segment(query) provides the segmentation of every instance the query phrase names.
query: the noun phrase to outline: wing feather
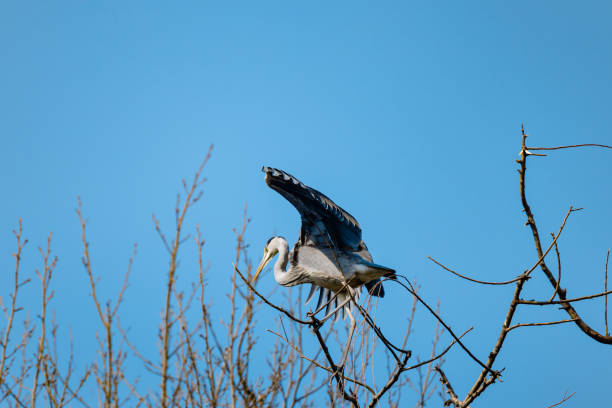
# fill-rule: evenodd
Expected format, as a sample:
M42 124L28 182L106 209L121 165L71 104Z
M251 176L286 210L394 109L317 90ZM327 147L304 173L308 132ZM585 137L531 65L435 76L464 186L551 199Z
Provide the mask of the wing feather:
M336 204L329 198L320 192L305 185L296 178L281 170L264 166L262 171L266 173L265 182L272 188L288 200L300 213L302 220L302 226L300 240L304 245L310 241L318 245L333 245L339 249L349 249L353 251L358 251L362 242L360 225L354 217Z

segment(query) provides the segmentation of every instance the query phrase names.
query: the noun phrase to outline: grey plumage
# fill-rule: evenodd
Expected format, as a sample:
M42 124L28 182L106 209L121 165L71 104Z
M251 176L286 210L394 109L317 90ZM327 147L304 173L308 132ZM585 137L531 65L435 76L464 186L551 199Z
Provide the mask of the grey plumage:
M295 244L292 251L288 253L288 245L284 238L274 237L269 240L264 251L264 258L254 277L255 280L263 267L278 252L279 258L274 267L274 276L278 283L284 286L293 286L306 283L313 284L307 300L310 300L319 288L318 306L328 301L334 293L339 292L347 281L351 288L357 289L365 285L371 295L383 297L384 291L380 277L395 278L395 270L374 263L362 237L361 227L355 218L322 193L307 186L291 175L279 169L263 167L266 183L290 202L300 213L302 222L299 239ZM340 292L335 303L341 302L347 295ZM352 296L359 295L358 290Z

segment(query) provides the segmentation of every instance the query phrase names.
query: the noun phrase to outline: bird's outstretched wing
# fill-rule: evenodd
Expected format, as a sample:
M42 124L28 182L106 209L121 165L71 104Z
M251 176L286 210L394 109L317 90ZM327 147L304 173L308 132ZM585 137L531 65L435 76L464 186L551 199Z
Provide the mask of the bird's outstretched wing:
M362 243L362 232L357 220L322 193L305 185L293 176L281 170L263 166L262 171L266 173L265 182L272 188L288 200L300 213L302 220L300 239L302 244L312 243L319 246L333 246L337 249L341 250L360 251Z

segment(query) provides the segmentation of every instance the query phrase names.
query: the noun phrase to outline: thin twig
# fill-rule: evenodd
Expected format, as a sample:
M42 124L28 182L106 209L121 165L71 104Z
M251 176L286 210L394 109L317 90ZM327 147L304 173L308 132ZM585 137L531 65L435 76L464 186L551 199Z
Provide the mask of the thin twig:
M567 395L567 390L561 400L561 401L558 402L548 406L547 408L553 408L560 405L564 403L574 396L575 394L575 392L573 392L569 395Z
M554 300L554 298L558 292L560 286L562 273L561 275L561 273L562 269L561 264L560 252L559 252L557 243L555 241L555 246L554 246L557 258L558 274L557 280L557 284L554 291L549 300L550 301ZM554 241L554 233L550 233Z
M528 147L527 150L555 150L572 148L583 147L598 147L612 149L612 146L600 144L579 144L575 145L571 145L552 147Z
M605 329L605 333L607 337L609 335L608 326L608 318L607 307L608 301L607 293L604 297L604 311ZM604 291L605 292L607 292L608 269L608 264L610 253L610 249L608 249L606 259L605 270Z
M527 166L526 165L528 155L525 141L528 135L525 133L523 125L521 128L522 137L521 154L521 159L516 161L521 165L519 170L520 180L520 193L523 210L527 217L527 225L529 225L532 233L536 251L540 259L539 264L540 268L555 289L557 286L557 281L544 260L544 252L542 249L539 233L532 211L527 201L525 183ZM594 329L581 319L577 312L569 302L562 303L563 308L574 321L577 326L586 334L593 339L604 344L612 344L612 336L603 334ZM559 287L558 296L561 301L566 300L566 290ZM568 146L569 147L579 147L579 145ZM562 146L561 148L566 148L566 146ZM598 146L601 147L609 147L607 146Z
M267 328L267 331L277 336L281 339L293 350L300 355L300 357L309 362L317 367L322 369L328 372L333 375L335 374L337 370L334 370L319 363L317 361L306 356L303 353L298 347L293 344L285 337ZM373 389L365 383L360 381L353 378L348 377L342 374L343 379L347 381L363 387L369 391L370 393L375 394L374 388Z
M479 359L461 342L459 338L444 320L421 298L411 286L412 286L408 279L404 276L396 273L396 276L405 279L410 287L407 286L399 281L400 280L395 280L396 283L402 286L409 291L412 295L416 297L419 302L424 305L429 312L440 322L449 333L457 342L466 353L478 364L487 372L494 376L498 376L500 374L498 372L494 371L489 367L487 366Z
M395 370L389 378L387 382L383 387L372 399L367 408L373 408L379 401L382 396L398 381L399 377L404 370L404 368L410 358L410 354L405 354L401 362L397 364Z
M502 282L493 282L477 280L458 273L442 264L430 256L426 257L444 269L456 275L457 276L472 282L489 285L505 285L510 284L516 282L523 277L519 276L511 280Z
M503 346L508 333L507 329L511 324L513 318L519 303L520 294L527 279L526 278L518 281L516 284L514 293L496 342L492 350L489 354L486 365L489 369L492 368ZM477 379L468 393L461 407L466 407L491 384L501 375L500 372L495 372L487 379L488 372L486 370L482 370Z
M211 145L206 155L195 174L191 184L188 189L186 183L183 179L183 184L186 195L182 206L180 206L180 196L177 196L177 203L175 207L175 215L176 221L174 241L169 245L165 238L158 223L154 216L155 226L165 246L170 252L170 262L168 273L167 284L161 332L161 367L162 375L160 387L161 387L161 406L165 408L169 406L168 395L168 382L170 378L168 371L171 357L170 352L170 337L174 322L170 319L173 313L172 308L172 296L174 292L174 286L176 282L176 271L178 267L178 258L179 250L182 240L181 235L184 221L189 209L196 202L192 200L195 194L197 199L198 189L207 179L201 178L201 174L210 158L213 146Z
M557 243L557 241L561 234L564 228L569 215L573 212L582 210L582 208L574 209L571 205L564 218L559 230L555 236L553 240L547 249L540 257L536 263L528 270L525 273L526 277L542 263L549 252Z
M548 305L563 304L575 302L592 299L612 294L612 290L603 292L597 294L580 297L576 298L559 300L557 301L545 301L525 300L521 299L518 303L522 304L531 305L541 305L539 306Z
M287 316L292 320L298 323L310 326L311 322L302 320L296 317L288 311L279 306L276 305L267 300L264 296L259 293L253 286L244 276L239 270L235 264L233 264L234 269L238 274L246 285L248 286L250 290L254 293L265 303L280 312L285 314Z
M355 408L359 407L355 394L351 391L352 392L347 392L344 387L344 381L343 377L340 373L339 367L335 364L332 358L328 348L324 339L319 330L320 326L319 322L314 316L310 316L311 320L311 327L328 362L334 371L333 377L335 378L339 388L342 393L344 399L350 402Z
M564 320L554 321L549 322L533 323L522 323L511 326L505 330L509 331L508 332L519 327L543 326L554 325L571 322L573 322L577 319L568 319Z
M433 368L439 375L440 382L448 395L449 399L444 402L444 406L450 406L451 404L457 407L462 406L462 404L450 383L444 372L439 365Z
M21 253L28 241L26 238L22 243L22 221L20 217L18 224L18 230L13 230L17 243L17 250L13 255L15 259L15 267L13 291L9 298L11 302L9 312L7 312L6 308L0 303L7 318L7 325L5 329L3 339L1 339L2 350L2 354L0 357L0 385L5 384L5 370L8 371L7 364L10 366L9 359L7 352L14 321L15 314L22 309L17 306L18 289L29 281L29 279L21 283L19 280L19 275L21 263Z
M403 371L408 371L422 366L430 363L439 359L445 355L457 342L456 340L453 340L442 352L432 358L429 359L419 363L403 369ZM460 340L463 337L472 330L473 330L473 327L468 328L464 333L459 336Z

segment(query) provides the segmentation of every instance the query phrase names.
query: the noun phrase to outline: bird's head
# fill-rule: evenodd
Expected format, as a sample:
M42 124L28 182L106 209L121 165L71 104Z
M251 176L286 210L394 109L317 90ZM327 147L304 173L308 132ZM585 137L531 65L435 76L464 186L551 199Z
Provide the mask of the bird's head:
M253 278L252 283L255 283L259 275L263 269L276 254L278 254L279 250L283 245L287 247L287 241L283 238L278 236L274 236L268 240L264 249L264 254L262 259L257 269Z

